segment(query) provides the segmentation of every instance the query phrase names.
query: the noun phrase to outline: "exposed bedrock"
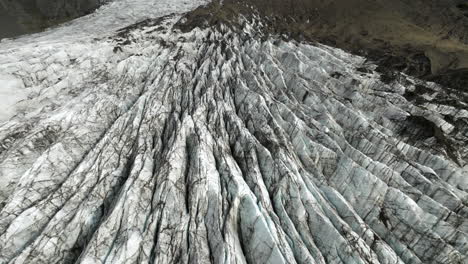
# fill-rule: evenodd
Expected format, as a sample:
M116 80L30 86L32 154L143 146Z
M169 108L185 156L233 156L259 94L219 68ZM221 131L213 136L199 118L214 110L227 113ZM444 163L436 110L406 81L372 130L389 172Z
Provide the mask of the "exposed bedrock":
M108 0L0 0L0 38L13 37L28 33L38 32L48 27L56 25L70 20L90 13Z

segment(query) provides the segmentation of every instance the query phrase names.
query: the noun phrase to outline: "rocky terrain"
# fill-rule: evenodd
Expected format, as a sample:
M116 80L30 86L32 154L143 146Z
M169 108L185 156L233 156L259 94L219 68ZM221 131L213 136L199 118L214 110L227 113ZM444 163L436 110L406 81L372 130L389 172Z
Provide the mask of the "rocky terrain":
M468 91L439 80L434 82L407 69L397 69L396 65L349 53L354 52L319 43L319 37L282 30L285 17L272 1L271 11L249 3L213 3L178 0L116 0L92 14L50 31L0 43L0 219L0 263L126 263L422 263L461 264L468 263ZM460 72L463 68L445 69Z
M8 37L15 37L22 34L38 32L47 28L70 20L90 13L107 1L103 0L0 0L0 39Z

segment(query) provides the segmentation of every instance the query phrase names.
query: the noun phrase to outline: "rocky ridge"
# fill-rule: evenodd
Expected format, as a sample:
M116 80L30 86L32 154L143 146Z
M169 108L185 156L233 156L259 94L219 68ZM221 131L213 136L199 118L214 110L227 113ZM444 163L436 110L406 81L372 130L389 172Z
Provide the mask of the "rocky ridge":
M298 41L270 31L262 18L253 12L251 17L237 15L235 25L222 22L184 28L190 17L174 14L129 25L107 38L97 38L87 41L45 43L30 49L17 49L7 46L0 50L2 78L25 93L23 98L12 103L13 110L0 127L0 263L465 263L468 259L468 165L468 112L465 92L416 79L401 73L390 79L376 71L378 66L361 57L324 45Z
M91 13L100 6L108 1L104 0L56 0L52 1L48 0L0 0L0 39L8 37L9 38L25 34L38 32L55 25L66 22L78 17Z

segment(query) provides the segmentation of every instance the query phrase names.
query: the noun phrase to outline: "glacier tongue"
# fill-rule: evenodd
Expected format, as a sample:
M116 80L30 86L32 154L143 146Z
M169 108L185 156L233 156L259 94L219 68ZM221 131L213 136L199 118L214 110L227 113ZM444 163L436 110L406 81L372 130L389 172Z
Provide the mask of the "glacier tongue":
M463 101L459 107L450 107L440 103L437 98L455 98L439 86L402 75L401 80L388 84L382 82L374 66L364 59L327 46L300 43L262 34L255 22L246 23L241 32L222 25L183 33L173 26L181 15L170 15L156 20L150 19L121 30L110 39L48 41L49 35L37 44L23 44L27 48L17 49L8 41L0 49L0 70L22 82L29 96L15 105L17 114L0 125L0 263L428 263L465 263L468 259L468 181L467 110ZM407 96L422 86L427 90L414 101ZM418 126L421 122L433 125L433 132Z

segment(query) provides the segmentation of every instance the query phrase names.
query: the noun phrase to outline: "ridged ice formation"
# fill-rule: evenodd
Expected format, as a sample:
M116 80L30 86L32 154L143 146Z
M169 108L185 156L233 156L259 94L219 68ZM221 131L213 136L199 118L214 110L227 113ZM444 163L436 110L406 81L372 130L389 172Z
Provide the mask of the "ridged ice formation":
M12 98L0 130L0 263L326 263L466 263L468 251L468 157L468 105L461 98L467 94L450 95L450 90L401 75L400 81L385 84L366 60L326 46L303 44L261 34L259 21L246 23L242 29L234 30L221 25L182 33L172 26L181 16L173 15L163 19L146 21L120 31L110 39L40 44L30 49L9 47L0 51L0 75L4 84L24 92L24 98ZM444 100L458 101L449 107Z

